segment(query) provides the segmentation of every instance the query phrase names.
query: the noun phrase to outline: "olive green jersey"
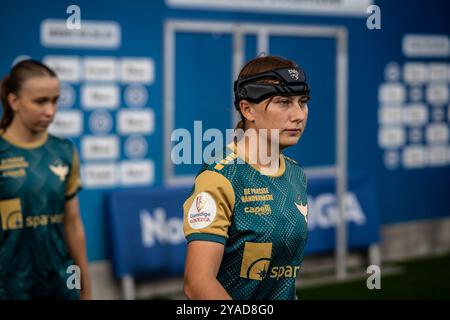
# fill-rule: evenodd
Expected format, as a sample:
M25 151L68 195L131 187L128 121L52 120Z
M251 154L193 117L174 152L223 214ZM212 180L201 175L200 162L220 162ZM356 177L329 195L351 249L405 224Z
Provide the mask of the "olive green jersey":
M224 245L224 252L217 279L233 299L296 299L295 281L299 273L307 237L307 207L306 178L303 168L293 160L281 155L278 173L271 175L264 175L255 167L239 158L236 150L226 148L222 160L216 163L204 165L197 176L192 192L184 204L184 232L188 242L198 240L218 242Z
M4 133L0 138L0 299L63 298L72 296L66 292L67 266L74 264L68 252L64 236L63 219L65 202L77 194L80 187L79 164L76 148L69 140L46 135L38 142L25 145L15 141Z

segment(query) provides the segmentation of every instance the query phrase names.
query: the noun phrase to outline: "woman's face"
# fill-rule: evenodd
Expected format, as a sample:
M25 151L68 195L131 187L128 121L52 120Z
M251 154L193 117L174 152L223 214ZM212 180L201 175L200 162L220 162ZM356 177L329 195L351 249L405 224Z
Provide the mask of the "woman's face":
M308 114L308 104L309 96L276 96L265 100L258 104L254 105L252 127L256 129L268 129L268 134L269 140L271 135L271 129L279 129L279 145L281 149L291 146L296 144L302 135L306 125Z
M53 120L57 109L57 103L60 93L60 86L58 78L47 76L41 76L28 79L23 83L18 95L13 95L10 101L10 104L14 111L14 118L21 122L21 124L31 132L36 133L45 132Z

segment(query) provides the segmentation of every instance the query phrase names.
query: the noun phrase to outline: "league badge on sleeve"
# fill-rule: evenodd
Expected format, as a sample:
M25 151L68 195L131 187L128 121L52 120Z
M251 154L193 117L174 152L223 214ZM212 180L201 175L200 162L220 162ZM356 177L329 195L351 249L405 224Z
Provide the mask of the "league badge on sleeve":
M201 229L206 227L211 224L214 219L216 215L217 208L216 203L214 199L210 193L206 192L200 192L195 198L189 210L188 215L188 222L191 228L196 229Z

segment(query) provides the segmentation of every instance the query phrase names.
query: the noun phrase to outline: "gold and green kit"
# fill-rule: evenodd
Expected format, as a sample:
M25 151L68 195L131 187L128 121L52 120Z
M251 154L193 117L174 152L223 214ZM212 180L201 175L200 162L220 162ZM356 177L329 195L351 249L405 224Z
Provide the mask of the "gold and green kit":
M69 254L65 240L63 220L65 203L77 194L81 185L79 170L79 160L74 144L68 140L45 134L43 138L34 143L25 144L17 142L5 134L0 134L0 299L76 299L79 293L75 290L70 290L67 285L67 268L74 264Z
M216 242L224 245L224 252L217 279L233 299L296 299L295 281L299 274L308 233L307 226L307 182L304 170L297 162L283 155L280 156L278 172L272 175L264 175L254 166L240 158L236 148L230 146L224 149L222 160L209 164L204 164L196 177L193 190L184 204L184 232L188 242L199 240Z

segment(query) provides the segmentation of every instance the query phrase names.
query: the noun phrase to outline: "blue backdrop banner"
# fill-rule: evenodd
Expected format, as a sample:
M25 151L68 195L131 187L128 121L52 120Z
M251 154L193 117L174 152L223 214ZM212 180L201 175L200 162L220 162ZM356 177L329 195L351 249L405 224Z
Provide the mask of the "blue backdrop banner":
M108 224L110 235L114 273L117 277L132 275L137 277L146 276L164 276L179 275L183 273L186 250L186 241L184 237L182 227L183 220L182 206L190 191L189 188L156 188L152 189L133 189L111 192L108 202ZM335 227L338 215L337 199L335 193L335 178L316 178L308 180L308 220L309 236L306 250L308 254L333 250L335 246ZM379 241L379 215L375 201L374 187L370 179L364 175L349 176L349 190L345 198L347 208L348 244L350 248L363 248Z

